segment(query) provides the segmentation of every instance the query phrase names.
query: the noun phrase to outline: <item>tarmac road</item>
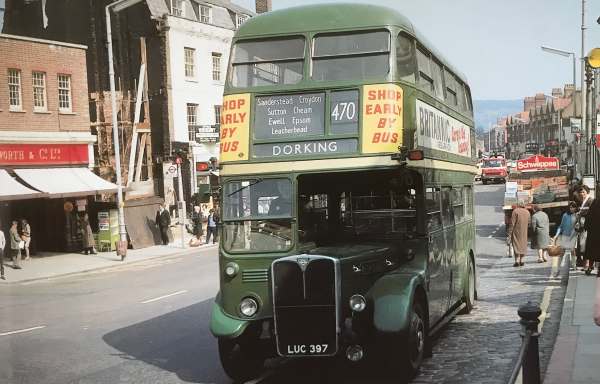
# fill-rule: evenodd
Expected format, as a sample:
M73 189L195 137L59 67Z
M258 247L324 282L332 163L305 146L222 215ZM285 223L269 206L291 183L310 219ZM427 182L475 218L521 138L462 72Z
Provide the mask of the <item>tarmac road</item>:
M211 302L218 288L218 262L215 248L189 255L150 260L146 262L52 280L0 286L0 383L231 383L220 368L215 340L208 331ZM414 383L504 383L520 345L518 318L516 312L518 305L528 300L542 301L550 266L530 263L534 259L531 255L525 268L516 270L505 256L502 213L499 209L504 185L477 185L476 190L476 211L480 302L471 315L460 316L441 332L434 344L434 356L426 360ZM277 368L266 370L263 376L251 383L379 383L370 373L343 361L284 361L280 359L270 363ZM552 329L545 329L549 339L541 342L550 348L553 342ZM551 304L563 298L552 296Z

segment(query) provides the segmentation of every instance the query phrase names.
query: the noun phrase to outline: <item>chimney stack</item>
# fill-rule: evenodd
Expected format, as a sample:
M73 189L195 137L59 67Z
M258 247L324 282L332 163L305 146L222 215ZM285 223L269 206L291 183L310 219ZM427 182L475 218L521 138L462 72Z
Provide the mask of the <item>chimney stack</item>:
M259 14L271 11L272 9L272 1L270 0L255 0L255 3L256 13Z

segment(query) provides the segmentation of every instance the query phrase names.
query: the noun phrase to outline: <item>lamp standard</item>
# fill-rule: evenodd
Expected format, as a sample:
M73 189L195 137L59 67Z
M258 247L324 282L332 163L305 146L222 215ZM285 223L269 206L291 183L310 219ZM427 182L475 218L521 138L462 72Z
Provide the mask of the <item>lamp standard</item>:
M117 180L117 187L118 219L120 240L117 249L117 255L121 255L121 260L125 260L126 250L127 235L125 225L121 167L120 150L120 146L118 130L118 123L116 102L115 79L113 57L111 25L111 19L110 14L111 10L116 13L126 8L145 0L119 0L110 4L105 7L107 47L109 66L109 77L111 96L111 106L113 133L113 139L115 151L115 169Z
M576 56L574 52L571 52L545 46L541 46L541 49L546 52L556 54L561 56L566 57L572 56L573 74L573 85L576 86Z

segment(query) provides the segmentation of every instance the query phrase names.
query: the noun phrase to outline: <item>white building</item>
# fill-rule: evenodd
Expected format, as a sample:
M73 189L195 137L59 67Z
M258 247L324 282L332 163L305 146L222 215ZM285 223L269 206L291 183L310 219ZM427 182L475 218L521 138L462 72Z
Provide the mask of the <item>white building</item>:
M218 134L220 114L226 73L232 39L236 28L255 13L226 0L166 0L169 8L169 14L165 16L165 26L167 30L168 51L169 121L172 142L190 142L191 194L198 192L198 184L208 184L208 172L198 172L194 176L197 164L207 163L213 158L218 160L219 154Z

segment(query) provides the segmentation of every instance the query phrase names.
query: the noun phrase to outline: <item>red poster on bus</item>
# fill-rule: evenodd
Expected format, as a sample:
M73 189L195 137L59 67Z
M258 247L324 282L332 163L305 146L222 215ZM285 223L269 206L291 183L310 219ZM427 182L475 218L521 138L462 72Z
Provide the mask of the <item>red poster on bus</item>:
M558 170L560 167L560 163L558 158L552 157L547 157L536 155L528 158L517 161L517 171L528 171L551 170Z

